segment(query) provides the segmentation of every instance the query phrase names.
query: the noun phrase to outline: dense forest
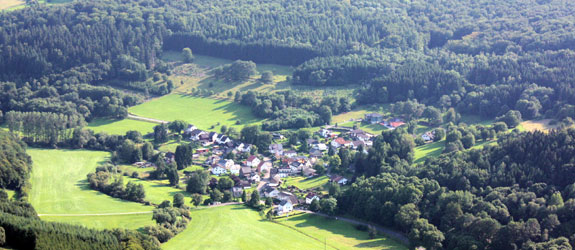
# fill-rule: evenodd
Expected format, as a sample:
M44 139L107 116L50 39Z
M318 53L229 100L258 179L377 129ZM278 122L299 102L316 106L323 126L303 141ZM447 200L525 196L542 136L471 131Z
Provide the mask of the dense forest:
M416 99L428 105L456 108L461 113L479 114L492 118L511 110L519 110L526 119L544 117L563 119L575 115L574 71L575 55L574 21L568 17L575 4L571 1L455 1L337 1L333 0L315 1L304 0L290 1L172 1L150 0L118 1L78 1L65 6L37 6L2 14L0 34L0 80L9 81L1 84L3 91L0 107L4 113L11 110L53 112L70 114L78 113L89 119L94 116L125 116L124 108L136 104L142 98L137 94L123 94L113 91L108 86L132 89L141 94L166 94L167 86L158 87L144 80L154 72L168 73L170 67L160 59L161 51L191 48L195 53L265 63L285 64L298 66L293 75L293 83L319 86L350 84L361 86L357 99L358 103L383 103Z
M32 169L32 160L26 153L26 145L15 136L9 133L0 130L0 188L4 189L19 190L23 189L27 184L31 169Z
M411 162L410 138L405 133L402 137L400 133L380 135L367 155L356 154L355 163L363 166L357 173L358 177L351 187L337 196L339 212L397 228L408 235L413 246L422 245L430 249L570 249L575 243L575 153L575 129L551 131L547 134L540 132L523 133L500 138L496 146L487 146L483 149L450 153L437 158L431 158L419 165L402 164L401 162Z

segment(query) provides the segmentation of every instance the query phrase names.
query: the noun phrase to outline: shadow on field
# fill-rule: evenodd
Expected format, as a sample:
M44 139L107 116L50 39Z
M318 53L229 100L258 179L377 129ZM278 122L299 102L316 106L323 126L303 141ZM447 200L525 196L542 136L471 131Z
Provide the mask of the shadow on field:
M289 221L296 223L294 227L301 228L309 227L312 229L316 228L320 230L325 230L345 238L352 238L358 240L370 240L367 232L357 230L353 225L335 219L322 217L308 214L296 216L290 218ZM386 238L380 238L375 240L358 244L353 247L360 248L375 248L386 249L396 245L398 243Z

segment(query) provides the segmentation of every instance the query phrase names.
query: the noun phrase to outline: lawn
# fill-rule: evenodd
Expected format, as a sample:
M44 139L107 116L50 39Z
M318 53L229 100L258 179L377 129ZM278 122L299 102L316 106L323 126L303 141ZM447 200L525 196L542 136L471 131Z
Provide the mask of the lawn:
M153 225L156 223L152 220L152 216L151 212L146 214L137 214L117 215L95 216L41 216L42 220L66 223L70 224L87 226L91 228L102 229L107 229L120 228L137 230L138 229L148 225Z
M292 185L298 187L298 188L303 190L316 188L321 187L326 184L329 180L330 179L326 176L322 176L313 178L308 178L301 176L298 176L294 177L289 177L284 179L284 185L290 186Z
M124 135L128 131L134 130L138 131L144 135L148 133L153 132L153 127L159 124L154 123L136 120L128 119L118 120L112 119L98 118L91 121L86 128L92 130L97 133L101 132L105 132L111 134Z
M29 201L34 207L38 213L43 215L66 214L66 215L119 213L152 211L153 207L114 198L90 189L86 180L86 175L94 170L99 163L103 162L110 156L108 152L79 150L27 149L28 153L34 162L31 177L31 190L29 196ZM86 226L112 226L118 218L111 216L88 216L84 217L50 217L49 220L60 221L69 221L73 220ZM145 226L145 223L131 225L135 227ZM149 219L152 215L147 215ZM139 222L144 222L140 218Z
M288 219L278 219L279 222L296 229L317 239L324 241L328 246L332 246L338 249L354 249L358 248L367 249L409 249L400 243L389 238L381 236L370 240L367 232L358 230L351 224L341 221L309 214L304 214L291 217Z
M552 129L554 129L558 127L558 123L553 125L550 124L552 120L550 119L546 119L542 120L537 120L539 121L531 120L522 122L517 128L522 132L525 131L533 132L534 131L540 131L547 132Z
M431 157L435 157L439 156L442 152L445 146L445 142L443 139L443 141L428 143L424 145L416 147L414 151L414 162L417 163L423 163L427 158Z
M287 227L264 220L257 212L241 205L201 209L191 211L192 219L186 229L161 247L166 250L175 249L179 250L186 249L249 249L253 250L258 249L324 249L323 241L316 240Z
M190 206L191 198L191 194L183 190L172 187L161 181L148 180L144 180L128 177L124 177L125 184L129 181L139 184L143 184L146 195L145 200L150 202L154 204L159 204L165 200L173 201L173 196L178 193L184 194L186 204ZM185 186L185 183L180 183L181 186Z
M128 110L133 114L144 117L168 121L183 120L197 126L198 128L207 130L214 126L211 130L216 130L217 124L229 126L234 125L239 119L241 126L256 123L260 120L255 117L249 108L229 101L196 97L179 94L170 94L131 108Z
M372 113L379 113L383 115L389 115L390 104L383 104L379 105L367 105L356 107L352 111L339 114L332 117L332 124L339 123L345 123L353 120L360 119L364 118L365 114Z
M25 1L21 0L0 0L0 10L2 10L14 8L19 6L23 6L25 3Z

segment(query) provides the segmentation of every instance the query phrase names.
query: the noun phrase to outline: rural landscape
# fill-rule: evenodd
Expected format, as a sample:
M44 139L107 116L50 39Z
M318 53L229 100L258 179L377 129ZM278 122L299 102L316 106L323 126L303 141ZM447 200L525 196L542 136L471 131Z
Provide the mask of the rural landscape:
M0 249L431 249L474 249L571 250L575 245L575 18L575 2L556 0L467 1L327 0L264 1L148 0L0 0Z

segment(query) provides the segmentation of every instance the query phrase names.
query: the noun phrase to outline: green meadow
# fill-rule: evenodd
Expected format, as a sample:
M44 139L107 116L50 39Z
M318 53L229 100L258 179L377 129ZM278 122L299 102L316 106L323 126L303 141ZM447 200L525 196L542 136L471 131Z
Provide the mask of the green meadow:
M96 133L103 132L110 134L124 135L128 131L134 130L138 131L144 135L153 132L153 127L159 124L154 123L136 120L128 119L118 120L112 119L98 118L91 121L86 128L92 130Z
M212 128L212 130L221 125L231 126L235 125L237 121L240 121L240 126L254 124L261 121L254 116L249 108L226 100L221 100L197 97L179 94L170 94L130 108L129 112L135 115L167 121L183 120L192 124L201 129L208 129Z
M284 184L282 185L291 186L295 186L300 189L304 190L323 187L329 180L328 176L323 175L325 176L321 176L313 178L307 178L302 176L298 176L290 177L284 179Z
M441 140L443 141L427 143L421 146L416 147L414 150L414 162L417 163L424 163L427 158L440 156L443 151L445 146L445 140Z
M324 241L327 246L339 249L355 249L359 248L364 249L408 249L407 247L396 241L387 237L380 235L374 239L370 239L368 233L365 231L359 231L352 224L338 220L323 217L310 214L302 214L283 219L278 219L277 221L285 225L300 231L314 238Z
M324 245L322 241L316 240L287 227L267 221L259 215L259 213L242 205L232 205L223 207L192 210L192 219L185 230L163 245L162 248L167 250L202 249L249 249L253 250L260 249L323 249Z
M31 148L27 150L34 163L31 178L31 190L29 194L29 201L41 217L51 221L72 222L90 227L108 228L119 227L123 225L128 225L132 228L137 228L154 223L150 220L152 214L143 214L133 215L124 213L143 212L150 212L153 207L110 197L97 191L90 189L86 179L87 174L93 172L98 164L104 161L111 155L107 152L80 150L35 149ZM125 215L107 216L107 214L119 214Z

